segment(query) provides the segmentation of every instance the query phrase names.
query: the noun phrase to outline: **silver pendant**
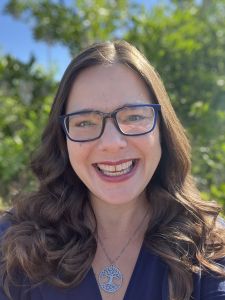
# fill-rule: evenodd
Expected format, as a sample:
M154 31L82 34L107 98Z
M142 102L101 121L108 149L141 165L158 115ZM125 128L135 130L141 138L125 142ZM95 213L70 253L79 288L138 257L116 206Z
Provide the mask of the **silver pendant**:
M116 266L112 265L106 267L99 273L98 282L99 280L99 285L105 292L110 293L114 293L121 287L123 279L123 276L121 272Z

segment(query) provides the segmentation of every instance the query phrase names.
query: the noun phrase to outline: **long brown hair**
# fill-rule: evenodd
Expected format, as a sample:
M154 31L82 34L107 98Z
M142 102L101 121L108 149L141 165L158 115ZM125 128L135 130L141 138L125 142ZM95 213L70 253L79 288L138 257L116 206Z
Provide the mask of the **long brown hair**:
M69 162L66 144L66 139L59 122L59 115L64 113L67 99L73 83L76 78L83 69L96 65L121 63L127 66L137 73L146 84L156 103L161 104L160 131L162 150L162 156L158 167L146 189L151 208L151 220L145 235L145 245L169 265L170 298L178 300L189 300L193 289L192 276L193 272L199 272L207 269L215 272L220 275L225 276L225 271L214 261L225 255L224 237L216 223L220 208L217 204L202 201L191 176L190 147L183 128L175 114L160 77L144 56L134 47L123 41L116 41L96 44L86 49L72 61L65 72L60 84L52 106L48 123L43 133L42 142L31 164L32 169L39 181L39 186L38 190L17 200L10 216L11 224L4 237L1 248L2 253L1 274L4 289L7 294L8 288L12 281L15 270L20 269L34 283L45 281L60 287L67 287L79 284L90 269L96 250L95 228L90 228L87 221L87 210L91 211L94 218L94 213L89 202L87 189L75 173Z

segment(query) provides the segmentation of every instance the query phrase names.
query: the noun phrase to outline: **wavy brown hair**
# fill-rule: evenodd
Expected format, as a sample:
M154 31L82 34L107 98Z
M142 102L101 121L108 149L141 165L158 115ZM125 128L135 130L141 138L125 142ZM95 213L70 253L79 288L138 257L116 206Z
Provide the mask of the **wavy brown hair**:
M151 205L151 220L145 235L145 245L169 265L170 299L183 300L190 299L193 288L192 276L194 272L209 270L225 277L225 272L215 260L225 256L225 248L224 235L218 225L217 218L221 208L217 204L202 201L191 176L190 147L183 128L175 114L160 77L144 56L134 47L123 41L116 41L96 44L86 49L73 60L66 70L60 84L52 106L48 123L43 133L41 145L31 163L32 170L39 180L39 186L38 190L17 200L11 213L6 216L10 220L11 225L4 236L1 248L2 255L1 268L1 276L5 292L9 295L9 287L13 280L13 273L20 269L33 283L46 282L61 287L67 287L79 284L83 280L90 268L95 255L97 244L95 237L97 223L88 198L88 190L75 173L69 162L66 144L66 138L60 126L59 116L65 112L65 107L72 85L81 71L94 65L109 64L124 64L137 73L146 84L155 102L161 104L160 129L162 152L162 156L156 171L146 189L146 193ZM94 216L95 224L94 229L89 226L88 211Z

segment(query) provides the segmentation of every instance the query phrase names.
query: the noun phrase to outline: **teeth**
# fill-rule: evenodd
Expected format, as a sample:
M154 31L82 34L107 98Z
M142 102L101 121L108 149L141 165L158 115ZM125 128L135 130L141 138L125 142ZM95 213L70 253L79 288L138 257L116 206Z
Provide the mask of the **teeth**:
M120 171L118 172L110 172L102 171L101 169L101 172L105 175L113 177L122 175L127 173L130 172L131 168L128 168L130 169Z
M133 162L132 160L129 161L121 164L115 165L97 164L97 166L105 175L110 176L119 176L127 173L131 170Z

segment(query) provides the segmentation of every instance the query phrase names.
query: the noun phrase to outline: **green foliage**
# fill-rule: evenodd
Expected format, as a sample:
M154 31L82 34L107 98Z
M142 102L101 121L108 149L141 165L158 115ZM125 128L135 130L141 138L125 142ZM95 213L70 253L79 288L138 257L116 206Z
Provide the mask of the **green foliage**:
M160 73L168 91L175 109L185 127L193 145L193 172L202 191L203 198L207 200L214 199L220 202L225 207L225 140L224 136L225 120L225 62L224 58L225 40L225 0L203 0L198 4L194 1L180 0L166 1L162 1L149 11L145 7L127 0L94 0L74 1L73 5L65 5L63 1L57 1L43 0L39 1L25 0L10 0L6 6L6 12L27 22L32 28L36 39L44 41L50 44L59 43L67 46L73 56L82 48L95 41L123 38L133 43L141 50ZM40 137L41 130L45 123L54 91L55 83L51 74L46 74L37 68L33 57L27 64L23 64L10 57L4 57L0 63L0 125L2 130L0 137L3 141L0 145L0 173L1 181L0 194L6 199L15 185L16 189L34 184L31 175L25 168L29 159L30 154L37 144Z
M30 172L27 168L31 153L34 150L40 139L42 129L47 118L52 100L52 95L55 88L55 84L51 78L53 75L47 75L35 66L33 57L27 64L21 63L9 56L0 59L0 129L0 140L2 141L0 144L0 179L1 177L0 193L6 202L9 200L12 194L16 193L21 187L28 188L34 185L34 180Z
M6 11L10 13L17 18L21 18L33 24L33 30L35 38L51 44L60 42L61 43L68 47L72 55L74 55L83 48L94 42L110 39L117 35L121 35L121 31L123 31L127 24L128 8L128 0L91 0L80 0L74 1L74 5L66 5L61 1L54 1L42 0L38 1L28 0L11 0L6 7Z
M186 128L193 147L193 172L202 191L205 199L215 199L221 202L225 206L225 195L223 191L225 180L224 168L225 164L224 132L225 124L225 62L224 58L225 40L225 1L203 1L202 5L196 5L194 1L171 1L176 5L162 6L156 6L152 11L143 11L142 18L136 15L132 17L133 26L126 35L127 40L135 43L138 48L144 52L146 56L153 64L162 76L176 111Z

